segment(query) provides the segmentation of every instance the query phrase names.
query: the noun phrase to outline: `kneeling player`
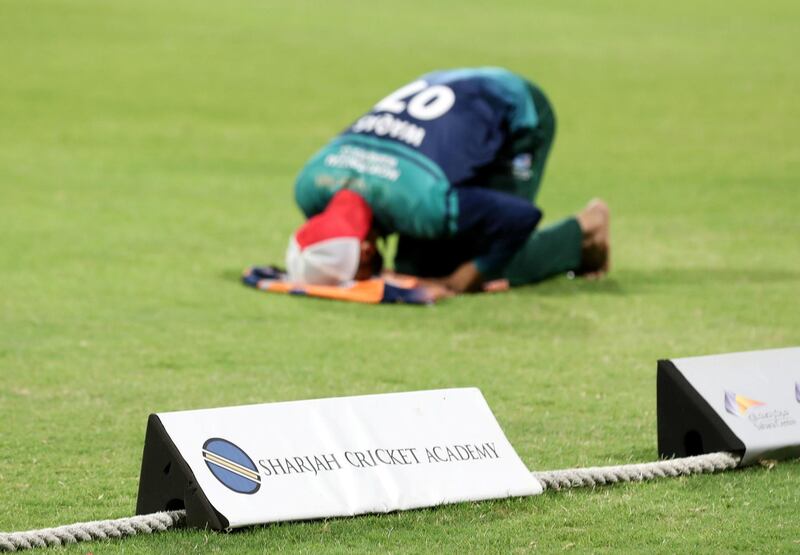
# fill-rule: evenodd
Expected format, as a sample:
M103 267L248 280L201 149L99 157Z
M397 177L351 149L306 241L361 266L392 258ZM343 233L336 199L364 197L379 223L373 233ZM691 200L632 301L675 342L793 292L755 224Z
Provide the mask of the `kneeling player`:
M570 270L593 278L605 274L609 266L609 213L604 201L594 200L575 216L536 231L542 213L534 204L555 131L555 118L552 107L540 89L515 74L499 68L481 68L432 72L390 94L323 148L307 163L296 181L296 201L309 220L293 235L287 253L287 269L290 281L309 284L337 284L367 278L380 271L381 263L375 239L396 232L400 237L395 262L396 271L425 278L455 293L479 290L500 280L513 286L536 282Z

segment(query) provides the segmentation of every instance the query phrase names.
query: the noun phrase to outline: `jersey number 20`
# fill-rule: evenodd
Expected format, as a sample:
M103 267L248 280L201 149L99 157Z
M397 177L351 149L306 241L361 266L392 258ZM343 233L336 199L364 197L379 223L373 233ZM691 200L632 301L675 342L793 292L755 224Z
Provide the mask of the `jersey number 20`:
M431 120L440 117L449 111L455 101L455 95L452 89L443 85L429 86L425 80L418 80L398 89L375 105L374 110L399 114L405 111L411 116L419 120Z

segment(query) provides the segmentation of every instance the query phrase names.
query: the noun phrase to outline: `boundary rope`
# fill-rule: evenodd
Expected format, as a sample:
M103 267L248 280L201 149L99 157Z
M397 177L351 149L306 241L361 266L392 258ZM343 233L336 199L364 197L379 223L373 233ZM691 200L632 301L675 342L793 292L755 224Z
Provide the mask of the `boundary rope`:
M539 481L545 490L559 491L565 489L581 487L592 487L627 482L640 482L658 478L686 476L694 474L712 473L732 469L738 465L741 458L726 451L683 458L666 460L651 463L569 469L531 473ZM12 552L40 547L53 547L87 541L126 537L141 534L150 534L185 525L186 512L181 510L108 520L95 521L22 532L0 533L0 551Z
M185 523L185 510L162 512L123 518L88 522L30 531L9 533L0 533L0 551L7 551L11 552L39 547L54 547L86 541L125 537L140 534L150 534L181 526Z
M738 465L741 457L725 452L719 452L689 457L672 459L648 463L558 470L532 473L534 477L540 481L545 489L558 491L563 489L615 484L622 482L640 482L658 478L686 476L694 474L712 473L732 469Z

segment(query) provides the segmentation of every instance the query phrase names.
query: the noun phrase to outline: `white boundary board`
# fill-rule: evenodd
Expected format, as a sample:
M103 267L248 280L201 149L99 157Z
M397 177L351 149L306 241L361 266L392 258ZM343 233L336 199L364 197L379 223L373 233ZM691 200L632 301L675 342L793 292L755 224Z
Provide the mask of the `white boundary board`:
M464 388L264 404L156 414L161 424L193 475L189 481L197 484L225 526L232 528L271 522L380 513L452 503L538 494L543 490L514 451L478 388ZM143 469L142 482L148 479Z

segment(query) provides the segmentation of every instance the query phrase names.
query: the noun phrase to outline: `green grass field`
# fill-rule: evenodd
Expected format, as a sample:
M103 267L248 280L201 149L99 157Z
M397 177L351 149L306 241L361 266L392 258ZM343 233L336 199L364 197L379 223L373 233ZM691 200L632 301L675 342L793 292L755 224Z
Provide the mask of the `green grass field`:
M789 0L636 2L592 1L467 3L463 2L45 1L3 0L0 11L0 531L10 531L132 515L147 414L152 412L284 400L474 385L480 387L522 458L532 470L645 461L656 459L655 370L657 358L800 345L800 195L800 67L797 32L800 5ZM293 176L312 152L388 92L428 69L466 65L502 65L535 79L551 96L559 117L559 133L540 197L549 221L570 213L594 195L608 199L613 213L614 267L609 279L596 283L561 279L503 294L461 297L432 308L365 306L261 294L239 285L238 274L248 264L281 261L289 234L302 219L292 200ZM291 551L414 552L605 551L800 551L800 463L784 461L771 470L755 468L724 474L370 517L270 526L228 535L187 530L106 543L82 544L69 551L104 553Z

